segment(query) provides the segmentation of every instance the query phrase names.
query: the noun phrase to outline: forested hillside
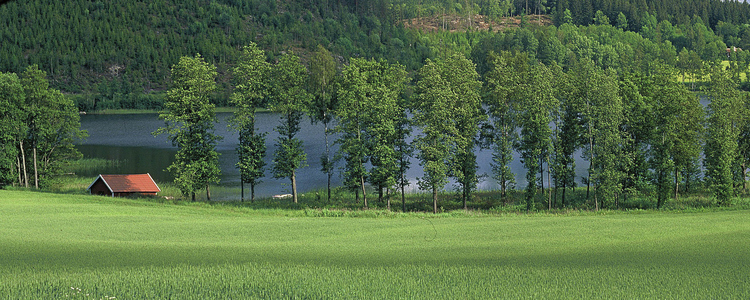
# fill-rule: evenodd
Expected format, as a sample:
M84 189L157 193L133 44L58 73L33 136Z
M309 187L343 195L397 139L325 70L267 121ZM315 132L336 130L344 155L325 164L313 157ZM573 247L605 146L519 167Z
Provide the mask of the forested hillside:
M410 167L410 156L419 160L425 175L417 180L421 189L433 191L433 211L438 212L438 193L453 179L459 188L465 209L478 183L476 148L492 148L492 176L501 186L503 200L515 184L508 167L517 151L526 170L525 209L534 210L542 196L549 207L566 207L566 191L585 183L589 207L619 207L620 199L641 194L658 199L656 207L697 187L712 190L718 204L731 204L732 197L748 192L747 173L750 158L750 124L742 117L747 115L749 51L740 49L750 41L750 29L743 16L749 5L728 1L683 1L684 10L643 1L614 1L608 6L595 6L592 1L474 1L278 1L102 2L78 1L65 4L36 2L11 2L2 6L2 92L7 123L0 145L8 149L0 160L5 182L28 186L33 168L35 184L55 169L37 168L37 150L57 153L61 139L46 131L63 122L41 122L58 103L64 103L68 127L52 131L64 134L66 148L79 133L73 100L80 111L114 108L158 108L168 126L157 132L166 133L179 151L170 170L184 196L203 188L210 199L209 184L218 182L214 105L238 107L233 124L243 137L238 150L243 182L253 184L264 177L265 132L254 132L255 109L269 109L281 115L271 169L275 178L289 178L296 203L296 170L309 163L298 134L303 117L310 116L338 134L338 156L344 183L367 206L367 186L375 189L381 202L387 189L408 185L404 171ZM321 161L322 172L332 177L334 156L327 150ZM576 152L588 163L587 176L576 178ZM701 91L705 108L695 92Z
M241 48L252 41L266 51L269 61L275 61L283 51L293 50L304 59L319 44L331 51L342 64L351 57L380 58L401 62L410 72L419 69L426 58L434 58L447 51L485 53L488 46L527 51L544 62L565 60L564 46L573 51L584 51L578 43L585 43L603 63L615 63L614 55L629 59L633 55L656 55L673 64L678 53L683 49L694 51L704 60L718 59L728 45L750 49L750 30L746 22L750 6L736 1L702 0L661 1L643 0L596 1L542 0L466 0L462 1L410 0L359 1L355 0L267 1L263 0L119 1L97 1L85 0L65 1L36 0L32 1L11 1L0 6L0 71L19 73L34 63L48 73L52 86L75 97L80 110L114 108L159 108L163 100L163 92L168 88L170 67L182 56L199 53L218 68L220 86L212 102L227 106L230 90L228 70L235 64ZM567 28L563 32L578 31L575 37L560 34L558 28L536 28L523 20L520 25L525 30L517 31L496 25L506 24L504 17L528 14L549 14L558 26L567 23L580 25L608 24L634 33L612 32L613 28ZM455 20L466 19L465 33L411 29L403 26L416 18L433 17L444 20L446 15ZM478 29L490 29L506 28L503 33L492 34ZM478 17L491 26L478 27L473 25ZM485 56L474 56L482 68ZM588 36L591 40L580 40L577 36ZM661 56L654 52L670 52ZM621 48L627 43L632 49Z

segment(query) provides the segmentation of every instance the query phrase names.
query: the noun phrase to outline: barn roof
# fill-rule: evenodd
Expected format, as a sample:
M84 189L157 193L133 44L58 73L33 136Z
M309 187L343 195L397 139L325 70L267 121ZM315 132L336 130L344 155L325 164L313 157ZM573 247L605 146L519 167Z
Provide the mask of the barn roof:
M137 174L115 175L99 175L95 181L87 188L88 191L100 178L112 193L155 193L160 191L160 189L153 180L149 173L145 174Z

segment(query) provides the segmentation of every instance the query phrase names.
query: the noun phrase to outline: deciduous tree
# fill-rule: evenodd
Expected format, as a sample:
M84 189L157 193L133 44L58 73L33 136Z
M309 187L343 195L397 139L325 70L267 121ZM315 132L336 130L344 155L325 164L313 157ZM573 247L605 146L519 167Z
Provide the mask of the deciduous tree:
M725 71L715 67L711 72L709 84L705 90L709 100L707 111L708 119L706 141L704 152L705 156L704 164L706 169L705 175L712 187L715 196L720 204L725 205L734 194L734 185L733 170L738 157L738 139L740 135L740 129L743 123L744 109L744 95L738 90L736 85Z
M24 98L23 87L20 80L16 74L12 73L4 73L0 72L0 117L3 121L0 124L0 187L11 183L17 181L19 185L22 184L21 161L20 159L19 142L23 137L25 130L23 111Z
M399 154L396 150L398 142L404 139L404 133L397 130L404 117L404 109L401 105L400 96L406 80L406 72L403 66L397 64L393 65L383 61L352 59L349 65L345 67L342 73L342 88L338 91L339 105L337 111L338 123L337 130L343 134L337 142L341 145L340 150L346 161L345 172L345 180L352 187L357 186L362 193L365 207L367 207L365 180L371 183L379 190L379 200L382 200L383 189L395 186L397 177L401 168L399 161ZM373 168L368 172L365 165L369 161Z
M275 128L279 135L277 139L274 157L273 173L274 178L288 178L291 183L294 204L298 202L296 170L307 165L307 156L304 150L302 142L296 135L300 130L300 123L303 116L308 110L311 98L306 89L308 73L304 66L300 63L299 57L290 52L283 55L278 63L271 70L271 77L273 82L271 96L271 109L281 114L281 124Z
M318 45L316 52L313 53L310 59L310 75L309 79L310 89L313 98L311 102L310 115L313 122L322 122L324 126L325 152L321 157L321 169L327 176L327 198L330 202L331 196L331 184L334 168L334 161L331 155L329 141L329 125L333 118L333 112L336 108L337 99L335 89L336 64L330 52L320 45Z
M620 129L623 117L623 110L622 101L618 94L618 86L614 75L599 68L589 59L581 59L572 69L572 94L577 100L585 130L584 135L586 142L584 151L589 161L589 177L588 182L594 185L594 204L598 211L601 197L601 203L610 203L616 201L622 189L621 185L624 174L619 166L622 152L623 138Z
M62 161L71 158L77 158L81 155L72 144L77 140L85 138L86 132L80 130L80 117L72 100L64 96L60 91L50 88L44 71L39 70L36 65L31 65L21 74L21 81L24 91L25 101L23 105L25 112L23 113L26 131L24 145L31 148L34 176L34 188L39 188L41 177L54 173Z
M415 123L422 129L422 133L415 138L415 146L419 151L417 155L424 170L424 176L418 179L419 188L431 191L433 200L433 212L437 214L437 199L438 191L443 189L448 180L448 174L450 170L449 163L453 154L454 137L459 136L458 131L453 122L452 104L455 99L447 79L443 77L443 65L428 59L419 72L419 79L416 85L416 101L413 105L413 110Z
M270 66L265 59L265 52L259 49L254 42L245 47L234 70L235 90L231 98L231 103L237 108L231 120L231 126L239 132L239 143L237 150L239 162L236 164L240 171L241 181L241 200L244 201L244 184L249 182L251 190L251 202L255 197L255 186L261 182L260 178L264 176L265 163L264 158L266 150L265 141L266 133L257 133L255 127L256 109L264 106L269 90L270 80L269 76Z
M492 123L492 138L493 160L491 164L493 177L499 184L501 189L501 199L506 200L508 189L512 189L515 183L515 177L510 168L510 164L513 158L513 145L517 139L514 103L516 99L515 86L519 84L521 80L519 74L515 69L517 61L509 51L498 54L491 52L489 58L491 69L485 76L485 100ZM520 65L521 68L527 68L527 66Z
M173 145L178 148L175 160L166 170L174 174L176 185L185 196L190 195L195 202L195 192L205 187L207 200L210 200L210 183L218 183L220 171L218 164L218 153L215 148L220 137L214 134L214 124L216 123L215 106L208 101L216 86L215 77L217 76L216 67L206 61L198 54L194 57L181 57L178 63L172 66L171 70L173 86L167 93L167 99L164 110L159 113L159 118L165 120L165 127L159 128L154 134L167 134Z
M453 120L458 135L454 138L455 146L455 153L451 158L451 168L450 177L454 178L460 187L464 209L467 209L467 202L478 183L476 148L476 142L478 138L479 124L487 118L481 106L481 99L480 95L481 83L474 64L461 54L453 54L442 62L442 75L449 85L454 100L452 104Z

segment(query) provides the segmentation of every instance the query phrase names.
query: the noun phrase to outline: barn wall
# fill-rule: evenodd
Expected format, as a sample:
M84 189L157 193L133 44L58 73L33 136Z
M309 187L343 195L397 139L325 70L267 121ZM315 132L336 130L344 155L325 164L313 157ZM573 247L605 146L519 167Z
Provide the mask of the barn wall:
M110 195L112 194L104 183L101 179L99 179L92 185L90 190L92 195Z

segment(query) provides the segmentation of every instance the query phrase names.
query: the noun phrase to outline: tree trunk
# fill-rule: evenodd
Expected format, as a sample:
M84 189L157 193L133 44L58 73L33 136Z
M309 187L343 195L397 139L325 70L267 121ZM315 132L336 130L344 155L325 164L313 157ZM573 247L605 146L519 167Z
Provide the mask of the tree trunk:
M540 165L539 163L540 178L539 176L540 184L540 186L542 194L543 196L545 192L544 179L544 175L543 177L544 171L543 158L541 155L539 158Z
M37 164L37 149L36 144L33 148L33 152L34 168L34 176L35 189L39 189L38 167Z
M368 204L366 195L365 186L364 176L360 176L360 178L361 188L364 205L365 208L368 208Z
M402 206L402 212L406 212L405 205L405 191L404 176L405 176L402 172L401 194Z
M383 201L383 188L380 184L378 187L378 203L382 203Z
M406 212L406 191L403 184L401 184L401 212Z
M436 214L437 212L437 190L435 186L432 187L433 201L433 213Z
M192 201L195 202L196 200L196 196L195 192L191 192Z
M743 188L744 192L747 193L747 169L746 164L747 163L743 162L742 166L742 170Z
M501 186L501 198L503 202L507 202L506 193L506 182L503 174L502 178Z
M255 186L255 183L251 183L251 203L253 203L255 198L254 190Z
M18 180L19 186L22 186L23 184L22 176L21 171L21 163L20 156L17 155L16 157L17 159L17 164Z
M244 182L241 178L241 202L244 202Z
M466 210L467 210L467 200L470 194L469 189L469 184L467 181L464 185L463 196L463 209Z
M595 158L593 146L593 137L592 128L590 124L588 128L589 132L590 153L590 157L589 178L587 181L587 199L589 196L589 190L588 186L592 185L591 184L591 173L593 169L594 165L594 160ZM598 199L596 195L596 187L594 184L594 190L595 210L597 211L599 210L599 206Z
M328 139L328 122L324 120L324 134L326 154L326 163L330 165L330 149ZM331 197L331 187L332 171L333 170L329 169L329 165L326 165L327 175L327 199L330 203ZM327 117L325 113L324 114L324 119ZM325 96L325 92L324 90L324 94Z
M293 201L294 203L298 203L297 187L296 180L296 172L294 171L293 170L291 178L292 187Z
M387 208L388 211L391 211L391 192L389 188L389 191L386 196L386 200Z
M679 176L678 170L679 169L675 168L674 176L675 184L675 188L674 193L675 191L674 197L675 195L675 200L678 200L679 187L678 174Z
M548 200L549 210L553 209L552 208L552 185L550 168L549 153L547 156L547 164L548 184L549 185L548 192Z
M331 186L332 174L330 170L329 173L327 175L327 197L329 203L331 199Z
M556 182L554 189L553 190L553 205L556 209L558 206L557 207L558 192L558 187Z
M207 201L211 201L210 189L209 188L210 185L207 184L206 189Z
M588 201L590 198L590 191L591 173L591 162L588 170L587 181L586 198Z

